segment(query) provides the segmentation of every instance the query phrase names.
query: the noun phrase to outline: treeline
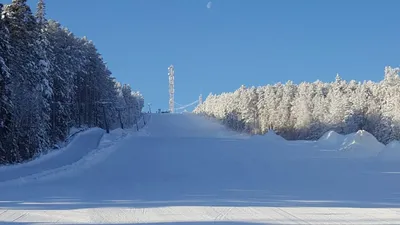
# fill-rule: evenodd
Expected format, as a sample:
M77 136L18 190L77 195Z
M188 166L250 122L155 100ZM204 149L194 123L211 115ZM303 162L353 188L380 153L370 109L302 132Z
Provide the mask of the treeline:
M279 83L260 87L241 87L233 93L223 93L219 95L210 94L205 101L194 110L195 113L203 114L217 118L234 130L256 134L264 134L270 129L289 140L301 139L306 140L316 140L326 132L332 130L342 134L347 134L361 130L365 130L371 133L380 141L386 144L393 140L400 140L400 87L399 68L386 67L384 79L378 83L370 81L358 82L353 80L349 82L342 80L338 74L335 81L330 83L325 83L318 81L311 83L304 82L296 86L291 80L284 84Z
M120 85L114 78L93 43L86 38L79 38L55 21L45 19L45 4L43 0L38 1L36 14L33 14L26 0L13 0L11 4L0 6L1 15L0 20L0 163L14 163L23 161L31 158L41 151L52 148L55 144L66 139L71 127L94 126L105 128L105 123L113 124L118 118L118 110L123 110L124 120L132 121L139 117L144 103L140 93L132 91L129 85Z

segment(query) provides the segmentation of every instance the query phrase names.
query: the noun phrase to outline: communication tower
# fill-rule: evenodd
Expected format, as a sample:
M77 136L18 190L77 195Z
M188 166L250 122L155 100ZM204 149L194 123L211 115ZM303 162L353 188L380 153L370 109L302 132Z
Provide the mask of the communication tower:
M174 66L172 65L168 67L169 83L169 109L170 113L174 113Z

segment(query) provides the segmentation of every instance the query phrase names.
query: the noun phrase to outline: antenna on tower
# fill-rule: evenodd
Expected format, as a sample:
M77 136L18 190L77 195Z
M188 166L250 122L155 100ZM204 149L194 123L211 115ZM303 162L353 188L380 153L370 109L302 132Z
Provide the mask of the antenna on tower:
M169 109L170 113L174 113L174 66L172 65L168 67L169 83Z

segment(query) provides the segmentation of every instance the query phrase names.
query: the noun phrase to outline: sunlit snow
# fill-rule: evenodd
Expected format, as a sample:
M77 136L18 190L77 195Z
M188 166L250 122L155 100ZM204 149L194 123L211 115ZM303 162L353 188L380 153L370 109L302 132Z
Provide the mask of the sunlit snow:
M365 131L343 136L330 131L318 141L287 141L271 131L264 136L241 135L227 129L216 121L187 113L182 114L153 114L147 126L138 132L134 129L117 129L108 134L99 129L90 129L80 133L70 144L53 155L37 159L28 164L0 168L0 224L143 224L158 225L187 224L191 225L224 224L248 225L257 224L399 224L400 218L400 163L399 144L395 141L386 147Z

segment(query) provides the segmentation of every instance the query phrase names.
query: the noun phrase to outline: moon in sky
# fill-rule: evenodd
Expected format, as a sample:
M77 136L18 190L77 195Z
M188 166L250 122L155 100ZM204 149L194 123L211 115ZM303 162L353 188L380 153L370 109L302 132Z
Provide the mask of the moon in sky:
M212 1L208 2L207 7L209 10L212 6L212 2L210 2Z

